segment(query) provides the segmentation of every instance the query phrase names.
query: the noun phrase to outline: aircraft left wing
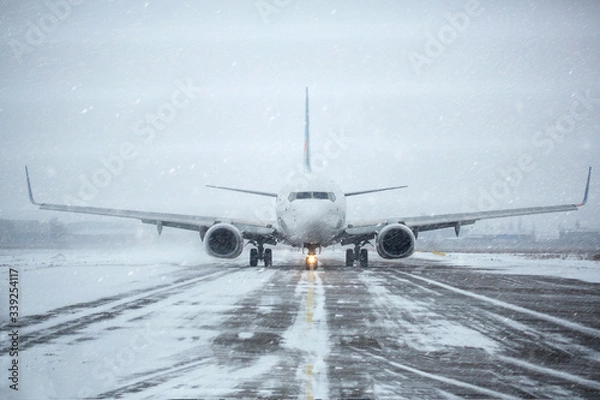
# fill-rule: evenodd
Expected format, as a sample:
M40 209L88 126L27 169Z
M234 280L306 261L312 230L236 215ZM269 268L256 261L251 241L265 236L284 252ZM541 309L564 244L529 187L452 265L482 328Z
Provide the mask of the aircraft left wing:
M229 223L237 227L242 233L245 239L272 238L276 237L276 230L271 223L262 224L258 222L246 220L179 214L163 213L131 210L68 205L44 203L40 203L36 202L33 196L29 175L27 167L25 167L27 180L29 198L32 204L36 205L41 209L67 212L109 216L133 219L137 219L144 223L156 225L160 235L163 227L170 227L196 231L203 235L210 226L222 222Z
M392 218L381 221L366 221L349 224L345 232L345 240L352 240L353 237L356 238L373 236L377 232L384 226L395 223L403 224L412 229L415 233L451 227L454 227L457 235L459 234L461 226L466 225L471 225L480 220L517 216L550 213L574 211L587 204L592 167L589 167L587 181L583 201L578 204L570 204L550 206L535 207L512 209L505 209L463 213L433 215L429 216L409 217Z

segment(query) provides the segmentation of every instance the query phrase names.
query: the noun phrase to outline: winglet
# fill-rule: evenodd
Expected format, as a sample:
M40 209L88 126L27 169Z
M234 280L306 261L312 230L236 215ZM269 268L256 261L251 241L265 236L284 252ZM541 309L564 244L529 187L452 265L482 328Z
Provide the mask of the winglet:
M35 201L32 192L29 175L27 166L25 166L26 176L27 181L28 191L29 198L31 203L37 206L41 205Z
M586 187L583 200L581 204L578 205L578 207L582 207L583 206L587 203L588 199L589 189L591 176L592 168L590 165L588 172L588 175L587 180Z
M305 113L305 121L304 144L304 172L311 173L310 148L309 125L309 102L308 87L306 87Z

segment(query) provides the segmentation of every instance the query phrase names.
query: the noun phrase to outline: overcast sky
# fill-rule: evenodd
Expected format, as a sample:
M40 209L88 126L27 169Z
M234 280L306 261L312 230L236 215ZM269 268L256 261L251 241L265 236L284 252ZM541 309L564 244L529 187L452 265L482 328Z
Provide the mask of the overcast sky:
M349 219L357 219L581 202L588 165L595 168L589 205L577 213L527 218L525 224L573 227L576 221L590 228L600 228L600 4L596 1L286 1L282 0L214 1L138 1L27 0L0 2L0 185L0 218L79 220L84 217L38 210L28 203L23 166L29 166L37 200L47 202L81 202L89 205L158 211L265 218L272 204L269 199L207 189L205 183L275 192L301 164L305 86L310 87L312 140L318 170L332 176L346 192L402 183L410 187L400 191L349 199Z

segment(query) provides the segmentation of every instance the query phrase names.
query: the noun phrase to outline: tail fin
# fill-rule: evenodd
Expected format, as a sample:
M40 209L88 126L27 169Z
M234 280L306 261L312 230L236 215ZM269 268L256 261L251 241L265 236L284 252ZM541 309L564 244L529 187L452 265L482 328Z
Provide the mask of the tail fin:
M310 149L310 145L309 122L309 106L308 87L306 87L306 91L305 114L305 122L304 145L304 172L308 173L312 172L311 170Z

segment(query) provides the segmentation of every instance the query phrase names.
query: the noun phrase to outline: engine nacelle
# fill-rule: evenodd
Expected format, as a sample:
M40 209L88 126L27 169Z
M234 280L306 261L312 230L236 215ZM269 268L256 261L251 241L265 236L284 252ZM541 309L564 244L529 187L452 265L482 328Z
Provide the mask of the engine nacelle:
M413 254L415 246L415 236L412 230L404 225L400 224L392 224L386 226L379 231L377 235L376 244L377 252L382 258L389 259L403 258L408 257Z
M226 223L219 223L210 227L204 236L204 243L206 251L210 256L221 258L236 258L241 254L244 246L243 238L241 232L233 225Z

